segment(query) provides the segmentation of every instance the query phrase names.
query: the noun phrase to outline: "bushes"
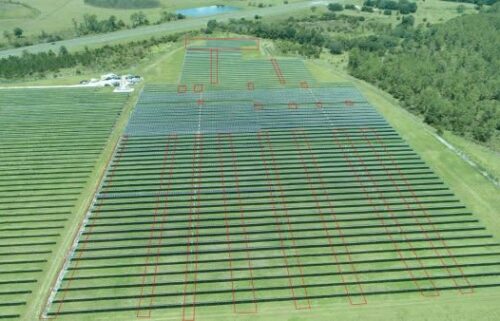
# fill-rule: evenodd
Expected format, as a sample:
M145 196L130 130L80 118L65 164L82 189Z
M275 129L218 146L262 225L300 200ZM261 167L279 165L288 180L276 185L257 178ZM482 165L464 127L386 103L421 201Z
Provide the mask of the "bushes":
M335 12L336 11L343 11L344 9L344 8L341 4L337 3L330 3L328 6L328 10Z
M77 66L92 67L100 67L104 69L127 66L134 64L140 59L144 58L152 47L161 43L174 42L181 37L180 33L159 38L153 38L146 40L111 46L107 45L101 48L91 50L87 49L81 52L70 53L62 46L57 54L51 51L32 54L25 51L22 56L12 56L0 59L0 78L10 79L30 76L43 75L48 72L55 72L65 68L72 68Z
M136 28L144 25L148 25L151 23L147 16L141 11L131 13L130 20L130 25L125 23L122 19L119 20L113 15L106 19L99 20L95 14L91 15L87 14L83 15L83 22L78 22L73 18L73 24L76 35L79 36L90 34L95 34L111 32L127 28ZM159 20L152 23L159 24L187 18L184 15L171 13L166 11L162 11Z
M336 41L332 41L329 46L330 53L335 55L342 54L344 50L344 45L340 41L334 40Z
M407 0L401 0L397 1L391 0L367 0L364 2L364 6L369 7L373 7L384 10L396 10L403 14L415 13L417 10L417 5L415 2L411 2Z
M73 19L73 25L76 33L78 37L79 36L90 34L111 32L122 29L126 27L125 23L121 20L117 20L116 16L110 16L108 19L98 20L96 15L85 14L83 17L83 22L78 23L77 21Z
M402 20L401 25L408 26L413 26L415 23L415 18L411 15L407 15L409 16L403 16Z

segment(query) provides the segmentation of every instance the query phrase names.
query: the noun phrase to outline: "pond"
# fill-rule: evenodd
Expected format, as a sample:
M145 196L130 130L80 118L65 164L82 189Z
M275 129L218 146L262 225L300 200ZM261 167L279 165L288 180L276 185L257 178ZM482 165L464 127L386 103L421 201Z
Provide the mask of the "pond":
M175 12L178 14L182 14L188 17L198 17L214 15L218 14L231 12L236 11L241 9L239 8L230 6L220 5L215 5L211 6L199 7L193 8L189 8L178 10Z

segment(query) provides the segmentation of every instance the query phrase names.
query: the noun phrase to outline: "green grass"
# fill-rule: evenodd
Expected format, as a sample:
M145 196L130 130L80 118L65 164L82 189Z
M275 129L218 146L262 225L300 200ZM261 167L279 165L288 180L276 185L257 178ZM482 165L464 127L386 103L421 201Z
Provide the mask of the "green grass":
M35 19L13 20L0 20L0 29L9 30L19 26L24 29L27 35L39 33L41 24L46 32L50 32L63 30L68 36L71 32L72 19L80 17L85 13L95 13L101 18L108 17L113 14L122 19L128 19L132 10L115 10L89 7L84 5L83 1L73 0L51 0L42 3L29 1L25 2L43 12ZM55 44L40 44L26 48L19 48L0 51L0 57L21 54L24 49L34 52L57 50L62 44L71 50L81 50L86 46L91 48L113 43L122 43L167 33L180 32L202 28L212 16L168 23L157 26L149 26L106 34L94 35L60 41ZM238 1L217 1L224 4L242 6L244 10L217 16L217 20L227 20L231 18L253 18L256 14L264 16L266 20L277 20L291 16L303 16L312 14L310 7L312 2L300 0L292 1L287 5L283 5L281 1L273 0L264 3L274 4L274 7L259 8L248 6L246 2ZM417 23L427 22L436 23L450 19L458 15L456 11L456 3L437 0L429 0L425 2L417 1L421 8L416 12ZM393 24L399 23L396 15L388 17L378 13L370 14L347 10L342 13L350 15L365 15L369 21L389 22ZM200 2L173 1L164 3L165 10L172 10L176 8L194 6ZM145 13L149 13L153 22L159 13L158 9L151 9ZM475 12L471 5L466 5L466 14ZM326 10L320 4L316 13ZM203 6L212 2L203 2ZM357 0L353 3L361 2ZM58 19L54 19L57 15Z
M54 43L50 43L40 44L28 47L9 49L0 51L0 57L5 57L11 55L20 55L24 49L34 53L57 49L64 44L69 50L82 50L86 47L93 48L107 44L126 43L132 40L138 40L155 36L165 35L165 33L172 33L188 31L198 29L206 26L207 22L215 17L201 17L201 18L181 20L176 22L149 26L103 34L93 35L65 40ZM257 14L269 16L288 15L294 13L310 6L309 1L299 1L299 2L281 6L261 8L249 7L249 9L235 12L218 15L217 17L218 21L243 18L252 18ZM14 25L4 25L4 29L14 28ZM32 25L37 27L37 22L33 20Z
M467 139L453 134L454 133L447 132L442 136L454 146L460 150L465 152L468 157L485 169L495 177L498 179L500 178L500 161L499 163L500 153L491 148L477 144Z
M21 3L13 3L6 1L1 0L0 3L0 20L5 19L32 19L38 16L40 13L38 10L26 5L24 5Z
M166 54L163 48L158 48L158 52L155 52L147 61L141 62L140 66L132 69L132 72L137 74L144 75L146 83L163 83L174 84L178 82L182 68L184 57L184 51L181 44L173 44Z
M474 9L475 5L464 3L460 3L438 0L416 0L418 7L417 12L413 14L416 17L415 24L424 24L428 22L433 24L443 22L458 16L457 6L461 4L465 6L465 10L463 14L473 14L478 12ZM364 16L367 22L374 22L389 23L395 25L400 23L402 15L395 11L389 16L383 14L382 10L371 13L354 10L346 10L336 13L355 16ZM328 11L325 6L317 5L317 8L314 12L308 8L295 13L294 16L299 18L314 15L318 15ZM342 0L336 2L343 4L354 4L362 7L364 0ZM319 22L323 27L327 28L333 22ZM272 17L268 18L264 17L264 20L270 21L274 21L281 18ZM350 33L346 31L345 35L350 36L359 32ZM368 31L359 30L360 35ZM288 17L281 17L285 19Z
M161 0L161 8L143 9L119 9L103 8L86 5L83 0L48 0L44 1L32 0L23 0L22 2L38 10L41 13L36 17L23 15L19 16L19 6L8 5L3 8L7 9L4 13L5 18L15 15L18 19L14 21L4 19L0 21L0 30L10 30L16 27L20 27L24 29L27 35L38 34L42 29L49 33L69 30L73 28L72 19L74 18L78 21L82 20L83 14L95 14L101 19L107 18L112 15L129 23L131 14L135 12L142 11L146 14L151 21L158 21L161 11L166 11L173 12L178 9L221 4L236 6L246 10L254 10L257 8L247 6L247 1L229 0L209 0L205 1L193 0ZM283 2L279 0L268 0L262 2L281 6ZM301 1L294 0L290 0L290 4ZM0 19L4 18L0 14Z

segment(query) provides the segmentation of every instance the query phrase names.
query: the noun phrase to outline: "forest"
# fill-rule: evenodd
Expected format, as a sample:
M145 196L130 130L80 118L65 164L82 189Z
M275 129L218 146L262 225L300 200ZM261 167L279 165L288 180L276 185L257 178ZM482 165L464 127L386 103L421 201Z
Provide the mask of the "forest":
M435 127L439 130L446 129L460 135L470 137L478 141L485 142L490 140L500 128L500 15L496 12L462 16L444 23L425 28L421 26L407 33L403 41L396 47L385 50L369 50L359 47L353 49L349 56L349 70L352 75L374 84L400 100L407 109L424 117L425 122Z

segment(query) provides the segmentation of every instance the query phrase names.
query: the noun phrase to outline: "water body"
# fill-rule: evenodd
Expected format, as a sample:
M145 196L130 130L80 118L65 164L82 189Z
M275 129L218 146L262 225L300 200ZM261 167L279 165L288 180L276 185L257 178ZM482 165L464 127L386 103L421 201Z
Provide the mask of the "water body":
M197 7L193 8L189 8L178 10L175 12L178 14L182 14L188 17L200 17L214 15L231 12L240 10L240 8L230 6L218 5L212 5L214 6Z

